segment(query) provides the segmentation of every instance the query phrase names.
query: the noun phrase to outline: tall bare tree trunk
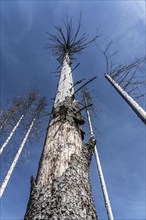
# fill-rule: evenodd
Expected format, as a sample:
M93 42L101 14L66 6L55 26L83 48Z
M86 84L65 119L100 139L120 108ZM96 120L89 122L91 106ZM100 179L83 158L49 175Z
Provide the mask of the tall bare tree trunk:
M114 220L113 214L109 198L107 189L106 184L105 182L103 173L100 161L99 155L97 150L97 146L95 144L95 156L97 167L98 172L100 181L103 194L104 202L105 202L105 206L108 218L108 220ZM86 110L88 121L90 132L91 135L94 135L93 128L92 126L90 114L88 109L86 109Z
M95 142L94 138L90 138L87 144L82 147L83 132L81 128L83 122L78 105L73 96L74 90L72 86L73 85L69 55L66 53L64 60L57 92L48 130L46 136L44 147L40 161L38 171L37 177L35 180L32 176L30 197L25 216L25 220L32 220L39 219L37 220L58 219L62 220L65 219L89 219L97 220L97 217L91 193L91 188L89 176L89 167L93 151L94 151Z
M146 123L146 111L145 113L144 109L141 108L138 103L134 101L134 99L125 92L114 80L110 75L106 74L105 75L106 78L117 91L122 97L129 105L134 111L137 115L144 123L145 125Z

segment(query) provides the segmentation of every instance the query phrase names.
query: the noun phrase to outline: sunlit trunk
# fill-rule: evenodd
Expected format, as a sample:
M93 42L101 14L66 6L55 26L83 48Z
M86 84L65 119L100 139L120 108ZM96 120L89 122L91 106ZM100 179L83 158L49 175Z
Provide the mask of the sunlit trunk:
M89 177L89 167L94 147L94 144L91 139L82 149L82 141L83 133L81 127L83 120L82 120L78 105L72 96L74 92L70 62L68 54L66 55L64 61L61 73L53 109L46 137L42 154L39 165L37 177L36 179L32 178L31 185L31 190L30 197L25 216L25 220L57 219L90 219L97 220L96 211L93 202Z
M142 107L140 107L138 103L130 96L118 85L110 75L106 74L105 75L106 78L116 90L129 105L134 111L137 115L144 123L145 125L146 123L146 113Z
M34 117L33 121L32 121L30 126L23 140L17 153L10 167L4 180L1 186L0 191L0 198L1 198L4 192L4 190L5 190L8 183L12 174L17 163L21 153L23 149L28 138L33 127L36 119Z
M14 134L16 130L20 124L24 116L23 114L18 121L17 123L12 130L10 134L6 140L3 144L1 148L0 149L0 155L1 155L4 149L7 145L11 139Z
M105 206L108 218L108 220L114 220L114 219L111 206L108 194L107 189L104 178L102 169L99 156L97 149L97 148L96 144L94 149L95 153L95 156L97 167L98 172L100 181L103 194L104 202L105 202ZM94 135L93 128L92 126L90 114L88 109L86 109L86 110L88 121L89 126L90 130L90 134L93 135Z
M26 114L28 110L35 100L36 98L36 93L34 92L30 92L28 96L28 99L24 101L23 99L23 103L21 100L17 105L17 106L13 104L12 107L14 108L13 113L8 116L5 120L1 127L3 128L3 127L6 123L13 115L13 114L17 111L15 110L20 111L18 108L18 105L19 107L22 103L23 104L22 109L23 107L23 113L22 111L21 116L16 124L13 128L11 132L1 147L0 151L0 155L1 155L3 151L9 142L16 131L16 130L19 126L22 120Z

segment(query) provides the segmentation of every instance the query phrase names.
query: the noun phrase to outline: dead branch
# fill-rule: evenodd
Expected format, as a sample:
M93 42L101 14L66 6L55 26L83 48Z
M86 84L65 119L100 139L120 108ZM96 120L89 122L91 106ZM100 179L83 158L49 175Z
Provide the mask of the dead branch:
M76 82L74 84L70 89L71 92L72 88L79 84L83 81L85 80L85 78L81 80L79 80Z
M144 85L145 83L143 80L139 81L140 80L136 80L137 75L140 70L140 68L144 63L146 61L146 57L137 59L132 62L128 64L122 64L118 65L114 64L113 66L113 58L117 52L118 51L112 52L111 51L111 46L112 42L110 41L107 45L104 50L101 50L99 46L96 44L97 47L104 56L106 61L106 73L110 75L121 87L126 92L134 97L133 91L137 90L137 92L141 92L138 90L138 86L140 85ZM136 96L140 98L144 96L141 94L137 94Z
M90 34L84 33L81 35L80 36L81 20L81 14L79 20L76 30L75 29L73 26L73 21L71 17L69 20L67 16L66 21L64 21L64 26L56 26L56 34L52 34L48 32L47 33L49 37L49 39L48 37L50 43L45 46L48 49L52 52L53 56L55 56L61 65L63 64L63 61L66 54L68 54L70 58L71 61L75 59L74 56L75 54L79 53L87 47L94 41L99 37L99 36L98 32L91 40L88 40Z
M97 78L97 76L94 77L90 79L85 83L78 89L74 92L73 96L85 86Z
M90 104L86 105L77 112L77 113L83 111L84 109L88 109L89 107L93 106L93 104Z

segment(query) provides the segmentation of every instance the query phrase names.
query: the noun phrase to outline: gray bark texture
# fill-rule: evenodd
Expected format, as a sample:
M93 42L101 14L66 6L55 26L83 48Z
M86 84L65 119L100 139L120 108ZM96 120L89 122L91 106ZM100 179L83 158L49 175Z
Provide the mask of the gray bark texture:
M37 179L31 178L31 188L30 197L24 219L27 220L76 220L97 220L96 210L95 209L91 191L91 187L89 174L90 164L93 152L94 152L95 140L93 136L91 136L88 142L82 147L83 132L81 128L83 121L77 104L72 97L66 97L65 101L61 103L57 107L53 109L44 147L40 161L37 177Z

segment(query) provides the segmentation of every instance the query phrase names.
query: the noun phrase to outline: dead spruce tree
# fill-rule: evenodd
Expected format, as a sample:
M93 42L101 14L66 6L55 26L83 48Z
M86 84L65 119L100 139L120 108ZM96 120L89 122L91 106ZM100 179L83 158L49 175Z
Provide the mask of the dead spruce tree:
M57 58L62 67L56 96L47 132L43 150L38 169L37 177L31 179L31 188L30 197L25 216L25 220L32 220L39 219L37 220L60 219L60 220L67 219L83 220L90 219L96 220L97 217L91 193L91 188L89 176L89 167L95 144L95 140L93 136L91 136L88 142L82 147L82 142L84 134L81 127L84 122L82 118L78 104L75 99L71 65L75 54L80 52L96 39L96 37L89 41L88 40L88 34L79 35L81 24L81 19L76 30L73 28L72 19L65 21L65 28L58 26L56 28L58 34L55 35L48 33L50 42L47 46Z
M12 174L14 170L16 165L17 165L18 160L21 154L23 149L24 149L25 145L28 140L29 137L32 132L34 133L33 129L37 120L39 119L46 105L46 101L44 97L40 98L39 99L35 105L36 105L35 110L34 108L32 112L28 112L31 113L31 119L29 119L29 126L24 137L16 154L8 171L6 175L0 188L0 198L2 197L5 190ZM35 100L36 98L36 93L32 93L35 94ZM28 116L27 119L28 121ZM34 99L34 96L33 97ZM28 106L28 103L27 104Z
M35 100L37 95L37 92L33 90L34 91L30 91L29 94L24 97L17 98L16 100L12 102L12 106L11 107L9 111L8 109L7 117L3 120L2 127L3 128L8 121L12 120L12 117L14 117L15 121L17 121L15 125L13 127L10 133L2 145L0 149L0 155L1 155L3 151L9 142L16 131L16 130L22 121L28 110ZM17 112L18 115L14 114ZM19 117L18 118L18 119L15 118Z
M133 80L136 73L137 72L140 65L144 60L145 59L141 59L135 61L130 64L124 66L120 66L120 68L117 68L114 70L109 74L105 74L106 79L107 79L116 90L121 96L128 104L142 121L146 126L146 111L136 102L132 96L132 92L136 90L137 89L137 85L142 85L142 82ZM139 94L134 97L137 98L144 97L145 94ZM130 87L130 91L129 89ZM127 90L128 88L128 92Z
M145 98L145 90L144 93L140 91L140 87L142 87L142 85L146 85L146 83L143 78L143 80L141 80L137 79L137 77L141 71L142 67L146 61L146 58L137 59L132 62L128 64L123 64L117 65L113 63L113 56L118 52L116 51L112 53L110 49L112 42L110 41L107 45L104 51L100 49L100 50L104 55L106 62L106 72L105 77L120 95L134 111L144 124L146 124L146 111L140 106L136 100L142 97Z
M113 214L112 210L108 193L104 177L102 169L99 155L97 145L95 145L94 149L96 162L97 166L98 173L102 191L105 204L105 208L107 213L108 220L114 220ZM92 98L87 88L88 87L84 87L83 89L82 87L82 97L85 108L86 114L90 132L91 135L94 135L93 124L92 126L91 118L89 110L91 108L91 104L93 106L92 102L93 104ZM91 109L92 110L95 108Z

